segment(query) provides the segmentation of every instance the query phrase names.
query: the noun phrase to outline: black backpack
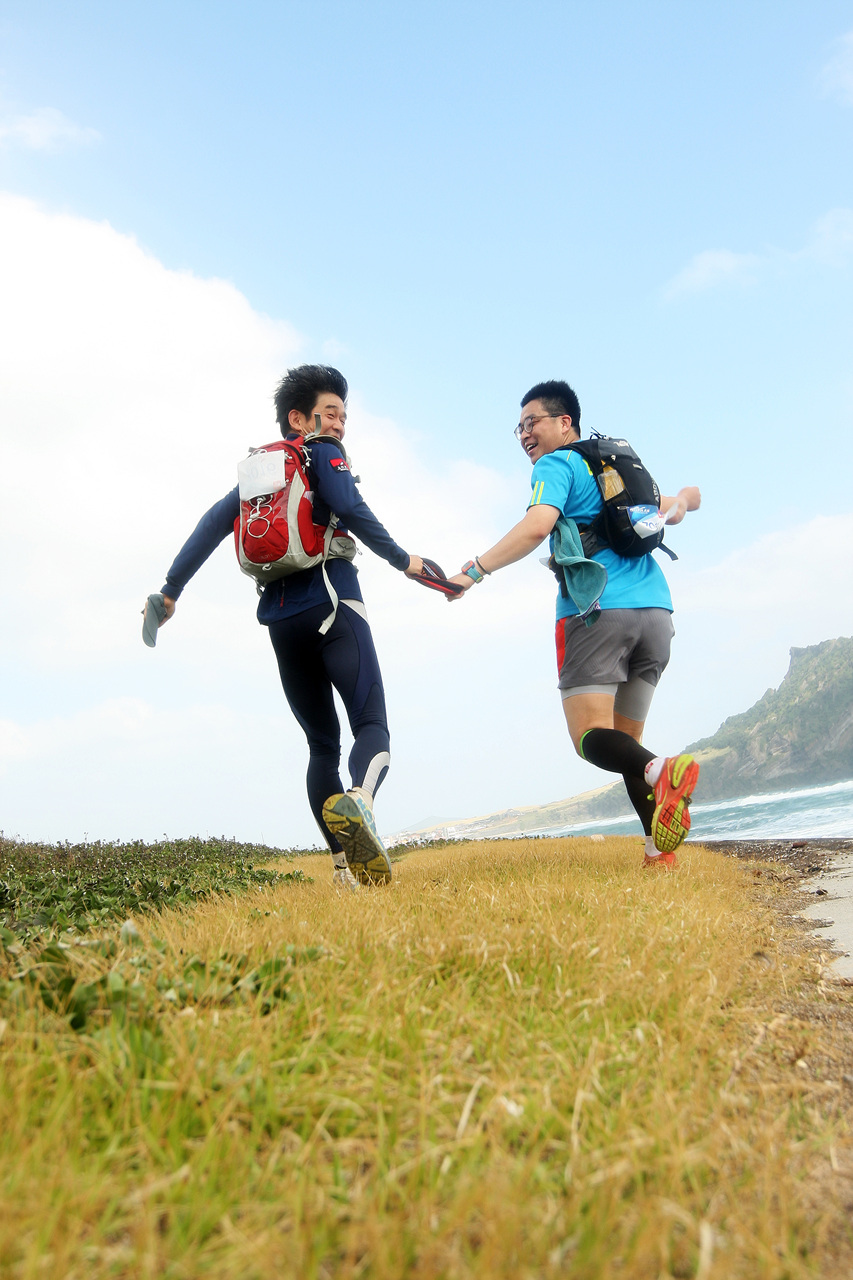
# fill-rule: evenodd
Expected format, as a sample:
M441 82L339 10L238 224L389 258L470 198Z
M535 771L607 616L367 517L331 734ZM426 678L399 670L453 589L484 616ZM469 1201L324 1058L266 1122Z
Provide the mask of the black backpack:
M589 557L606 545L623 557L636 558L659 548L674 560L678 557L663 543L664 531L659 519L660 491L655 481L627 440L592 433L589 439L574 442L565 448L580 454L587 462L599 486L604 506L589 526L579 527L584 554Z

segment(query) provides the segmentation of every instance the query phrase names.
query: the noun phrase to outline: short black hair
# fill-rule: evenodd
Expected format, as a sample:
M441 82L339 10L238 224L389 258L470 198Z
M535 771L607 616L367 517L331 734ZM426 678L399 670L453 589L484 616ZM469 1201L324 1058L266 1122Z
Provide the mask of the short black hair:
M521 407L535 400L540 400L551 415L558 416L566 415L571 417L573 427L580 437L580 429L581 409L577 395L566 381L552 380L539 383L530 389L522 399Z
M274 396L276 418L283 435L289 430L288 416L291 410L296 409L305 417L310 417L319 396L328 393L337 395L346 403L348 392L348 382L337 369L327 366L306 364L288 370L276 389Z

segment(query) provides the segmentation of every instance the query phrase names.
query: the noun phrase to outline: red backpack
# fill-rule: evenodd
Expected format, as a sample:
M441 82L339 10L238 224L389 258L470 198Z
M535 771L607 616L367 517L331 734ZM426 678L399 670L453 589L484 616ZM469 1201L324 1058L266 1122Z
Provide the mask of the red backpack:
M324 622L320 632L325 632L333 621L337 605L337 597L325 572L325 560L336 557L352 560L356 553L355 541L337 530L338 518L333 514L328 524L317 523L307 468L310 462L309 442L317 437L313 435L295 441L281 440L251 451L249 457L238 464L240 513L234 525L236 551L241 570L256 580L260 591L267 583L322 564L324 581L333 603L332 613ZM344 448L332 436L323 436L337 447L346 459Z

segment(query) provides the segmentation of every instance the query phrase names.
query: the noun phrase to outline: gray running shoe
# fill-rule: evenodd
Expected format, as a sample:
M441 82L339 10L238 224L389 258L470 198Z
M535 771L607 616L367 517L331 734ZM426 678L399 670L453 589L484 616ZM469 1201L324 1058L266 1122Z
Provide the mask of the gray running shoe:
M351 871L348 866L341 868L335 868L333 875L333 884L337 887L353 892L358 891L360 885Z
M323 807L323 821L339 841L344 851L349 868L359 883L368 885L389 883L392 875L391 866L386 850L377 832L371 809L361 796L352 792L330 795Z

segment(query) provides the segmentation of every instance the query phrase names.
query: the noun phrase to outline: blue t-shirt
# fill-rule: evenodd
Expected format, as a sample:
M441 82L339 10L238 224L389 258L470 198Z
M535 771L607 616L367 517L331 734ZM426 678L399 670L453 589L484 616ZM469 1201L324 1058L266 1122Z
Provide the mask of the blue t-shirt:
M589 524L601 510L603 504L598 485L586 460L575 451L562 449L543 456L534 464L531 481L532 495L529 506L551 505L581 526ZM667 582L660 567L651 554L633 558L620 556L609 548L603 548L591 557L605 566L608 578L600 603L602 609L662 608L671 612L673 607ZM579 610L570 599L557 592L557 619L578 615Z

